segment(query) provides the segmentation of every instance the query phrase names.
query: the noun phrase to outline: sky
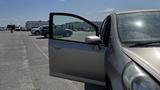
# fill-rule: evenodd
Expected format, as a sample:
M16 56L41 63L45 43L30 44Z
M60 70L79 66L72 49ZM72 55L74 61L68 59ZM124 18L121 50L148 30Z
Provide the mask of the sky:
M47 21L49 18L49 13L52 12L62 12L71 13L84 17L89 20L96 21L101 21L110 13L114 11L120 11L144 9L160 9L160 0L0 0L0 28L1 26L5 26L8 24L25 25L26 20L27 21L40 20Z

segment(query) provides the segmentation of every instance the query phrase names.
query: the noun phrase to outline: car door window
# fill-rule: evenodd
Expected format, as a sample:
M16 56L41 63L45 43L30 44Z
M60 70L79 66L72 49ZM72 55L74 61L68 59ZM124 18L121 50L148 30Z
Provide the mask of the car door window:
M48 30L49 29L48 26L42 28L46 30L47 29Z
M83 20L73 16L61 15L54 15L53 18L53 33L52 31L53 35L52 34L53 38L53 39L64 40L70 41L83 42L83 43L85 42L85 38L88 36L92 36L93 35L95 36L97 31L96 30L97 28L89 23Z

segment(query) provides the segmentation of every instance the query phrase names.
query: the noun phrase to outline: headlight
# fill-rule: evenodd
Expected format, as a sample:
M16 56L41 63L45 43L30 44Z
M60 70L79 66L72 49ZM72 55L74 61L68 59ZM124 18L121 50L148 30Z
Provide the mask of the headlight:
M123 81L126 89L129 90L160 90L160 86L146 73L139 67L133 63L131 63L131 64L127 66L124 72L123 77Z

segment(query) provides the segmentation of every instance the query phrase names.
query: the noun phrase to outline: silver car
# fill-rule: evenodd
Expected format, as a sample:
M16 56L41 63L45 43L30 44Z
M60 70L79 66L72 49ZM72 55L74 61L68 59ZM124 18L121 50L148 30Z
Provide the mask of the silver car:
M31 34L34 35L40 35L40 31L41 33L40 28L32 28L31 30Z
M100 30L93 24L87 20L79 16L71 14L63 13L50 13L50 20L49 55L50 71L50 75L73 80L89 83L105 86L107 90L160 90L160 10L142 10L138 11L120 12L111 14L104 20ZM95 32L78 31L74 32L71 37L56 37L53 32L54 32L54 26L60 25L67 28L71 27L74 29L81 27L86 30L90 29ZM78 22L83 22L83 26L82 24L77 25Z

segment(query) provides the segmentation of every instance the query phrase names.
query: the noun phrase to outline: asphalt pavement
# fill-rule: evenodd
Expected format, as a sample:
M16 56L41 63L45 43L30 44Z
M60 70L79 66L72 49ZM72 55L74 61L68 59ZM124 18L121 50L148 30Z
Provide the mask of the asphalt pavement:
M48 47L48 39L44 38L42 37L44 36L34 36L29 33L31 32L24 32L18 31L20 32L14 32L12 35L9 31L2 32L4 31L0 32L0 90L104 90L104 88L102 87L89 84L85 84L81 82L78 82L60 78L54 77L49 76L49 72Z

